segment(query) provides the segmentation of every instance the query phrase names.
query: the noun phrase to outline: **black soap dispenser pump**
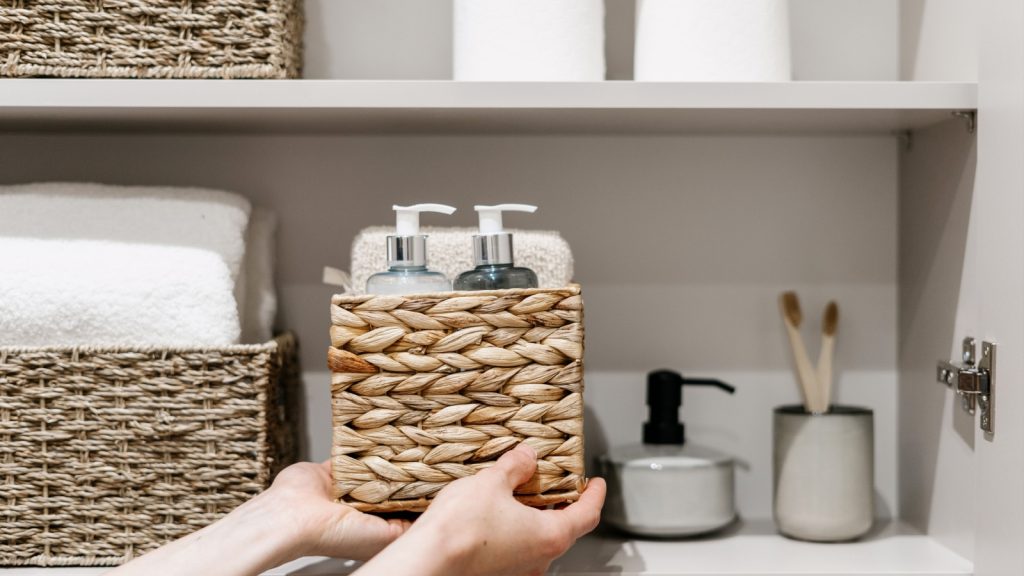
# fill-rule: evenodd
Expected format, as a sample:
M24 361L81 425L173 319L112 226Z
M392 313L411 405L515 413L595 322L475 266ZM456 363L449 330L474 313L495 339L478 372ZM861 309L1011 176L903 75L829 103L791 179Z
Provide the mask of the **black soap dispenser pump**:
M643 425L643 443L648 444L670 444L681 445L685 443L685 426L679 419L679 409L682 404L682 386L715 386L733 395L735 387L716 379L686 379L676 372L669 370L656 370L647 375L647 403L650 420Z
M599 458L601 473L608 481L609 488L604 517L608 523L624 531L638 535L666 537L696 535L715 531L733 522L736 517L734 490L734 458L720 451L688 442L678 413L683 399L683 388L687 386L713 386L731 394L735 392L735 387L716 379L688 379L671 370L659 370L648 373L646 391L649 416L643 427L643 443L615 447Z

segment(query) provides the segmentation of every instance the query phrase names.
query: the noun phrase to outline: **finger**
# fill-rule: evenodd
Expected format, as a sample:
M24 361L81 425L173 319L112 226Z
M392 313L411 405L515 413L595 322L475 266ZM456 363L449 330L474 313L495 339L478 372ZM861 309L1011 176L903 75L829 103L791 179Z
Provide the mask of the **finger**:
M402 518L394 518L388 519L388 523L392 525L392 531L395 535L396 539L406 532L412 525L411 520Z
M606 484L602 478L590 478L586 488L578 500L563 510L556 510L544 511L545 513L558 518L560 522L567 524L574 540L579 538L596 528L600 520L600 513L606 496Z
M533 448L524 443L520 443L512 450L501 456L494 465L488 469L494 474L499 475L504 485L511 490L527 482L533 475L536 470L536 453Z
M337 521L338 530L327 532L318 554L335 557L342 557L362 561L368 560L397 539L405 532L408 526L399 520L389 520L360 513L347 514Z

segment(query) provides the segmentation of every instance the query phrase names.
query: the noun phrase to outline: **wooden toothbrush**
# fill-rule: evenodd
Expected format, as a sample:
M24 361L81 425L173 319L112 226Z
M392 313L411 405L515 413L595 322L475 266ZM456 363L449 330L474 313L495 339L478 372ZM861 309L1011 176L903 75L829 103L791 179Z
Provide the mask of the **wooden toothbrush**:
M782 294L781 299L783 318L787 331L797 371L797 376L804 399L804 405L808 412L815 413L820 413L821 400L819 399L817 377L811 365L799 328L802 322L802 314L796 292L789 291Z
M833 368L832 368L836 334L839 317L838 304L834 301L830 301L826 308L822 325L822 340L817 369L817 378L820 389L819 397L822 403L817 407L823 412L827 412L830 408L833 383Z

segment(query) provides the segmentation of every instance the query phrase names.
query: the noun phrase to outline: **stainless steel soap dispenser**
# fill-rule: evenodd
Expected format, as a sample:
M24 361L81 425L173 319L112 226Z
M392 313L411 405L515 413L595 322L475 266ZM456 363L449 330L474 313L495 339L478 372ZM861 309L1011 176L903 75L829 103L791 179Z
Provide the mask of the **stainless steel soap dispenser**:
M670 537L691 536L711 532L729 525L736 518L733 457L713 449L686 442L684 425L678 420L683 387L697 385L714 386L732 394L735 387L715 379L686 379L674 371L660 370L647 374L647 402L649 409L649 421L643 424L643 443L619 446L599 458L601 473L608 483L608 494L604 512L604 521L618 529L641 536Z

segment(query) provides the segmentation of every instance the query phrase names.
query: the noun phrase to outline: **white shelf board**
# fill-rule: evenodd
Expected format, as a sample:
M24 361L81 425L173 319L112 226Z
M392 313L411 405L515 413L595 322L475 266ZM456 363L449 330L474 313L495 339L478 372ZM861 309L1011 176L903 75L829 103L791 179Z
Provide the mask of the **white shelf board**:
M961 82L786 82L770 83L524 82L292 80L172 80L0 79L0 130L59 131L93 130L116 131L327 133L662 133L785 132L877 133L915 129L948 119L953 110L974 110L977 105L977 83Z
M689 540L635 540L605 533L592 534L582 539L564 556L552 564L548 574L563 576L594 576L612 574L623 576L656 575L703 576L775 576L779 575L908 576L965 576L973 573L972 564L929 538L899 523L886 523L864 540L851 543L827 544L800 542L779 536L770 520L747 521L722 534L709 538ZM340 560L305 558L267 573L271 576L310 575L324 576L349 574L359 566L354 563Z
M851 543L825 544L794 541L778 535L770 520L747 521L725 533L713 537L690 540L635 540L605 533L592 534L583 538L564 556L552 564L548 574L563 576L594 576L612 574L623 576L656 575L703 576L774 576L778 575L909 576L967 576L973 573L972 564L929 538L899 523L887 523L863 540ZM268 572L268 576L313 575L323 576L349 574L359 566L354 563L340 560L305 558Z
M591 576L613 574L624 576L650 575L713 576L841 575L846 576L967 576L972 574L972 564L929 538L899 523L887 523L863 540L851 543L821 544L795 541L779 536L769 520L747 521L722 534L708 538L689 540L633 540L603 533L589 535L580 540L567 554L552 564L548 574L564 576ZM267 572L266 576L314 575L322 576L351 574L359 565L353 562L335 559L306 557ZM97 576L109 569L93 568L19 568L4 571L14 576Z

